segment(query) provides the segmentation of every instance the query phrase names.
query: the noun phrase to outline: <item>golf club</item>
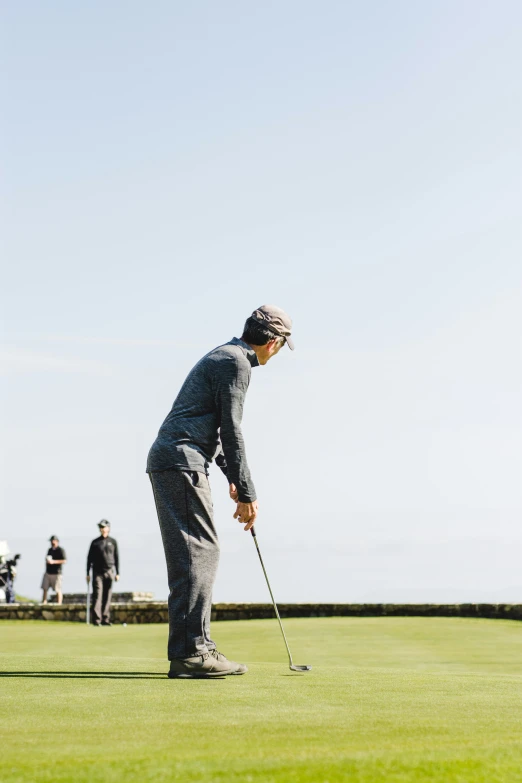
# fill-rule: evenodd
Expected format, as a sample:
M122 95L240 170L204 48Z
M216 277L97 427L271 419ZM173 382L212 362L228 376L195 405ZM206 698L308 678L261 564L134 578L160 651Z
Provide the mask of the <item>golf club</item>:
M87 592L86 613L86 624L89 625L90 623L90 578L87 584Z
M250 530L250 531L254 540L259 558L271 597L273 605L283 637L289 658L289 668L293 671L298 671L302 672L311 670L312 666L308 665L295 665L293 662L290 650L283 627L279 613L270 585L259 547L254 526Z

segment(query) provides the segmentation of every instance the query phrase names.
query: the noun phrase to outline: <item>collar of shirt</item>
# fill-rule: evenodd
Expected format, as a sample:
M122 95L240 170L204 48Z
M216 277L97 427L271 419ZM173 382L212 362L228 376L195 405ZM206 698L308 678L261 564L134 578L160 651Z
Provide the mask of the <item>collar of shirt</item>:
M246 343L240 339L233 337L229 344L237 345L242 348L244 352L252 367L259 366L259 362L256 354L254 350Z

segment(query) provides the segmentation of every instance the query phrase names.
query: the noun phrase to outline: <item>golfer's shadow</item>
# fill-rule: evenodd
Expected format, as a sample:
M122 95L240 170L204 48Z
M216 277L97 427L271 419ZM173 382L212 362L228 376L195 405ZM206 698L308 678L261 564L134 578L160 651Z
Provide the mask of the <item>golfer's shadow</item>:
M159 680L168 679L166 673L160 672L122 672L121 674L117 672L89 672L83 671L79 672L69 671L62 672L58 671L49 672L45 671L12 671L6 672L0 671L0 677L50 678L94 679L112 679L121 680L130 679L134 680L143 679L148 679ZM224 680L225 676L205 679L205 681Z
M101 678L124 679L158 679L166 676L165 674L156 672L124 672L120 673L116 672L60 671L18 671L0 672L0 677L13 677L56 678L73 678L77 679L90 678L97 679Z

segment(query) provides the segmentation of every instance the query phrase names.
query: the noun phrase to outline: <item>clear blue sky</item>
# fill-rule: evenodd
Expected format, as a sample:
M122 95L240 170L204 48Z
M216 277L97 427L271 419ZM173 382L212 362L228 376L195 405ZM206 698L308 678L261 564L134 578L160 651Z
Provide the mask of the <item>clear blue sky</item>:
M166 572L145 465L146 453L187 372L202 353L240 333L246 315L263 302L278 304L294 317L296 349L253 371L243 427L261 510L257 527L276 595L282 600L522 600L521 464L522 160L522 6L517 2L207 2L29 2L2 4L3 270L3 504L0 533L22 555L18 590L37 597L48 536L56 532L66 549L65 590L82 587L84 557L100 517L108 517L123 552L122 589L145 589L166 596ZM266 600L266 592L250 537L235 523L221 472L212 470L215 509L223 551L216 600Z

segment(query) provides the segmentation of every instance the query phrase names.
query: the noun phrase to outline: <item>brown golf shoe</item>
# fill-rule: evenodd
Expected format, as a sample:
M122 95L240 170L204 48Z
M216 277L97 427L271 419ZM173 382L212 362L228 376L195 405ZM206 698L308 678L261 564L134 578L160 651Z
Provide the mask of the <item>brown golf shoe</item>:
M200 655L182 659L175 659L170 662L170 669L167 676L172 679L196 679L222 677L230 674L245 673L237 671L242 665L228 660L223 656L212 651Z
M225 664L229 664L230 666L235 667L233 671L229 672L231 674L238 675L246 673L248 669L246 665L232 661L230 661L221 653L216 650L218 649L214 649L210 651L210 655L215 659L221 663Z

